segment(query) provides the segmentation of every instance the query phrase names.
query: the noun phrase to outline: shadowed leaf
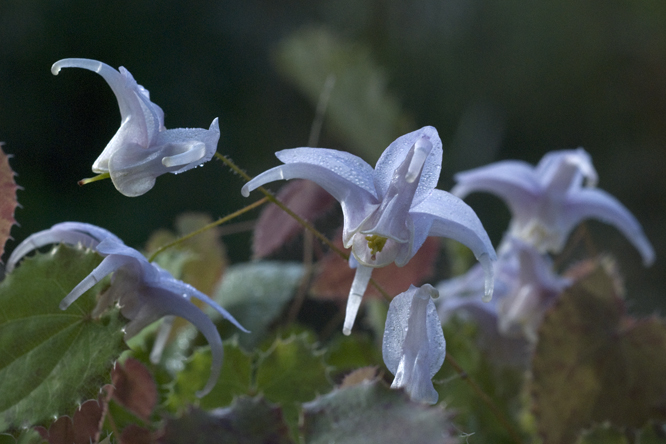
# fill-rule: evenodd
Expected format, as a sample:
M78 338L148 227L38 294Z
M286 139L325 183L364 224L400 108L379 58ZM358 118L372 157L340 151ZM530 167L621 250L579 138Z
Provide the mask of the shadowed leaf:
M304 405L304 419L302 428L306 443L311 444L343 443L348 444L399 444L410 443L433 444L445 444L458 442L452 435L452 427L449 416L440 405L433 407L410 401L407 395L401 390L391 390L380 381L370 382L366 381L352 387L337 389L332 392Z
M90 317L96 303L97 286L85 293L65 311L58 309L59 302L100 263L101 257L90 250L74 249L60 245L47 254L38 254L23 261L0 285L0 408L0 430L33 425L41 425L55 416L73 413L79 403L86 399L96 398L101 387L110 382L110 371L114 362L125 348L122 329L125 322L114 308L97 320Z
M546 444L571 443L582 429L607 421L618 427L640 428L650 420L666 421L666 323L655 316L642 319L626 316L625 306L613 279L602 266L598 266L562 294L555 306L548 312L541 327L533 361L531 389L539 430Z
M113 399L137 416L145 421L148 421L157 402L158 395L156 385L150 372L142 363L132 358L128 358L122 365L117 365L112 373L113 391Z
M382 69L373 62L369 48L338 38L325 28L310 27L298 31L280 42L275 55L277 69L313 102L317 103L329 75L334 75L336 80L331 93L326 114L327 118L352 148L370 161L377 159L383 150L396 138L412 129L411 119L405 116L397 99L387 91L388 80Z
M302 226L294 219L276 205L271 203L264 207L255 227L252 246L253 257L257 259L264 258L278 249L303 230ZM317 184L308 180L291 180L281 187L276 197L299 216L308 221L313 221L327 212L336 202L332 196Z
M74 413L73 418L66 416L61 416L49 427L48 431L44 428L40 427L38 430L43 438L51 444L88 444L91 442L97 442L101 429L101 422L104 415L104 407L103 402L100 398L100 401L94 400L87 401Z
M196 408L191 409L179 418L168 420L163 435L158 441L163 444L179 444L183 443L216 444L220 443L247 444L293 444L289 436L289 431L284 421L280 407L272 405L261 397L251 398L244 396L236 399L230 407L207 412Z
M8 157L2 150L3 143L0 143L0 258L2 257L5 244L9 237L11 228L16 222L14 218L14 211L18 204L16 196L17 186L14 180L15 174L9 165Z
M264 339L264 335L270 325L282 312L285 306L292 298L303 274L303 265L296 263L288 263L273 261L261 261L239 264L229 267L213 298L239 321L250 333L239 335L239 343L245 348L250 350L256 346ZM208 310L213 319L218 318L217 313Z

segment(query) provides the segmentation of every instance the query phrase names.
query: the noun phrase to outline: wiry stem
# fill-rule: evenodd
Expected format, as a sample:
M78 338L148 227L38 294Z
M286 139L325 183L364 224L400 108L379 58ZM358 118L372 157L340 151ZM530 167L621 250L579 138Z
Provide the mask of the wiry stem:
M162 252L188 239L235 218L267 202L268 198L263 198L233 213L190 233L179 238L174 241L160 247L150 256L149 261L150 263Z

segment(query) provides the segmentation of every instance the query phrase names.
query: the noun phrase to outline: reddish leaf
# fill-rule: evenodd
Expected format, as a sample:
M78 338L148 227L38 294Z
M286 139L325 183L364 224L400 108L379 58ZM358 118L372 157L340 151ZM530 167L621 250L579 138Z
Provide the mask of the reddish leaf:
M252 247L254 258L264 258L279 248L302 230L301 225L276 205L270 204L265 207L260 216L254 231L254 238ZM292 180L282 187L276 197L299 216L309 221L313 221L328 211L336 200L330 194L314 182L307 180Z
M624 302L615 283L613 272L598 266L594 268L564 292L554 306L548 311L539 331L539 341L534 352L530 386L539 430L545 444L563 444L575 441L576 436L584 429L596 424L608 422L617 427L638 429L651 421L664 422L666 418L666 321L655 316L639 319L627 315ZM579 274L591 266L587 265L578 269Z
M283 416L282 408L268 402L262 397L251 398L242 396L235 399L231 407L215 409L209 412L193 407L179 418L167 420L165 428L159 440L160 444L177 444L189 442L195 442L205 444L229 443L248 444L258 443L283 444L294 444L289 435L289 430Z
M388 294L394 296L407 290L411 284L419 285L434 273L434 266L440 247L439 239L429 236L413 258L404 267L398 267L393 263L385 267L374 270L372 276ZM333 252L329 252L319 263L321 271L311 287L311 291L314 296L326 299L345 300L348 296L355 273L355 271L349 267L348 262ZM382 296L373 286L369 286L365 295ZM342 249L341 236L336 236L335 244Z
M148 429L132 424L125 428L121 434L120 440L120 444L150 444L154 442L152 437L152 433Z
M123 366L117 365L113 371L112 376L112 381L114 386L113 395L114 400L145 421L148 421L156 404L158 395L156 385L148 369L140 362L132 358L128 358L125 362Z
M42 427L36 428L40 435L51 444L88 444L91 442L97 442L100 433L104 411L103 403L96 400L89 400L82 404L80 408L74 413L73 419L68 416L63 416L59 418L49 427L48 431Z
M14 218L14 211L18 204L16 196L17 185L14 180L14 173L9 165L9 156L5 155L2 149L2 143L0 143L0 257L3 255L5 244L10 234L10 230L12 226L16 222Z

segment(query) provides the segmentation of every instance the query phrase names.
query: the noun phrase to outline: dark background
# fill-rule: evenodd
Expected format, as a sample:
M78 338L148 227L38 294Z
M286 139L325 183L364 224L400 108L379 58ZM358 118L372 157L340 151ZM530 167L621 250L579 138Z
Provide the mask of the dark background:
M141 247L153 229L172 226L176 214L189 210L209 212L214 218L226 215L250 202L240 196L241 181L215 160L182 176L162 175L153 190L138 198L124 198L108 181L77 187L76 180L92 176L91 165L120 125L116 99L102 78L86 70L68 69L52 77L49 66L61 58L82 57L100 60L114 67L125 66L166 112L166 127L208 127L214 117L220 118L221 138L218 148L253 175L278 163L271 153L280 149L306 145L316 106L295 80L276 68L275 51L280 41L307 26L324 29L342 40L365 48L371 61L382 70L388 92L395 97L408 118L408 131L430 124L437 128L446 148L440 188L450 189L454 172L501 159L518 157L534 164L549 150L582 146L592 155L600 178L599 186L619 198L642 223L658 254L653 268L643 270L638 254L617 231L599 223L588 224L600 248L618 256L635 311L648 313L666 305L662 295L666 272L666 193L666 3L662 0L557 1L511 0L500 2L481 0L309 0L305 1L253 0L190 1L2 0L0 4L0 135L23 190L19 192L18 227L14 227L8 251L29 234L65 220L85 221L108 228L133 246ZM498 199L474 195L470 200L496 244L508 222L509 213ZM356 151L344 136L325 123L320 146ZM248 259L249 234L225 238L233 261ZM373 164L385 146L376 146L357 153Z

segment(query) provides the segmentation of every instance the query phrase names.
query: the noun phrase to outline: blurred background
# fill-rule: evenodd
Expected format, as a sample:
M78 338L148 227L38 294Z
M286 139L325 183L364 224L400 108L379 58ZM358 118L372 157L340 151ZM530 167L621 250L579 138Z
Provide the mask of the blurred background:
M495 2L484 0L193 0L188 2L172 0L1 0L0 5L0 135L20 185L18 219L4 257L27 235L65 220L85 221L108 228L134 247L142 247L152 230L173 225L177 213L202 210L217 219L257 199L240 197L241 180L216 160L180 176L162 175L149 193L137 198L124 198L108 180L78 187L77 180L92 176L91 165L119 127L119 111L113 92L100 76L81 69L64 69L57 78L49 73L52 63L62 58L79 57L97 59L114 67L125 66L165 112L165 127L207 127L218 116L222 135L217 150L231 157L252 176L279 163L272 153L281 149L307 145L317 101L328 78L334 79L319 145L351 151L373 164L386 146L397 136L425 125L436 126L444 144L444 165L439 188L450 190L453 173L502 159L519 158L534 164L549 150L582 146L591 154L600 177L599 186L617 197L639 219L657 252L657 262L649 269L642 268L639 255L616 230L598 222L587 224L598 248L618 257L634 313L665 312L666 243L666 3L661 0L564 0L557 2L518 0ZM469 198L496 245L507 225L510 213L498 199L478 194ZM249 258L249 232L225 238L232 262Z

